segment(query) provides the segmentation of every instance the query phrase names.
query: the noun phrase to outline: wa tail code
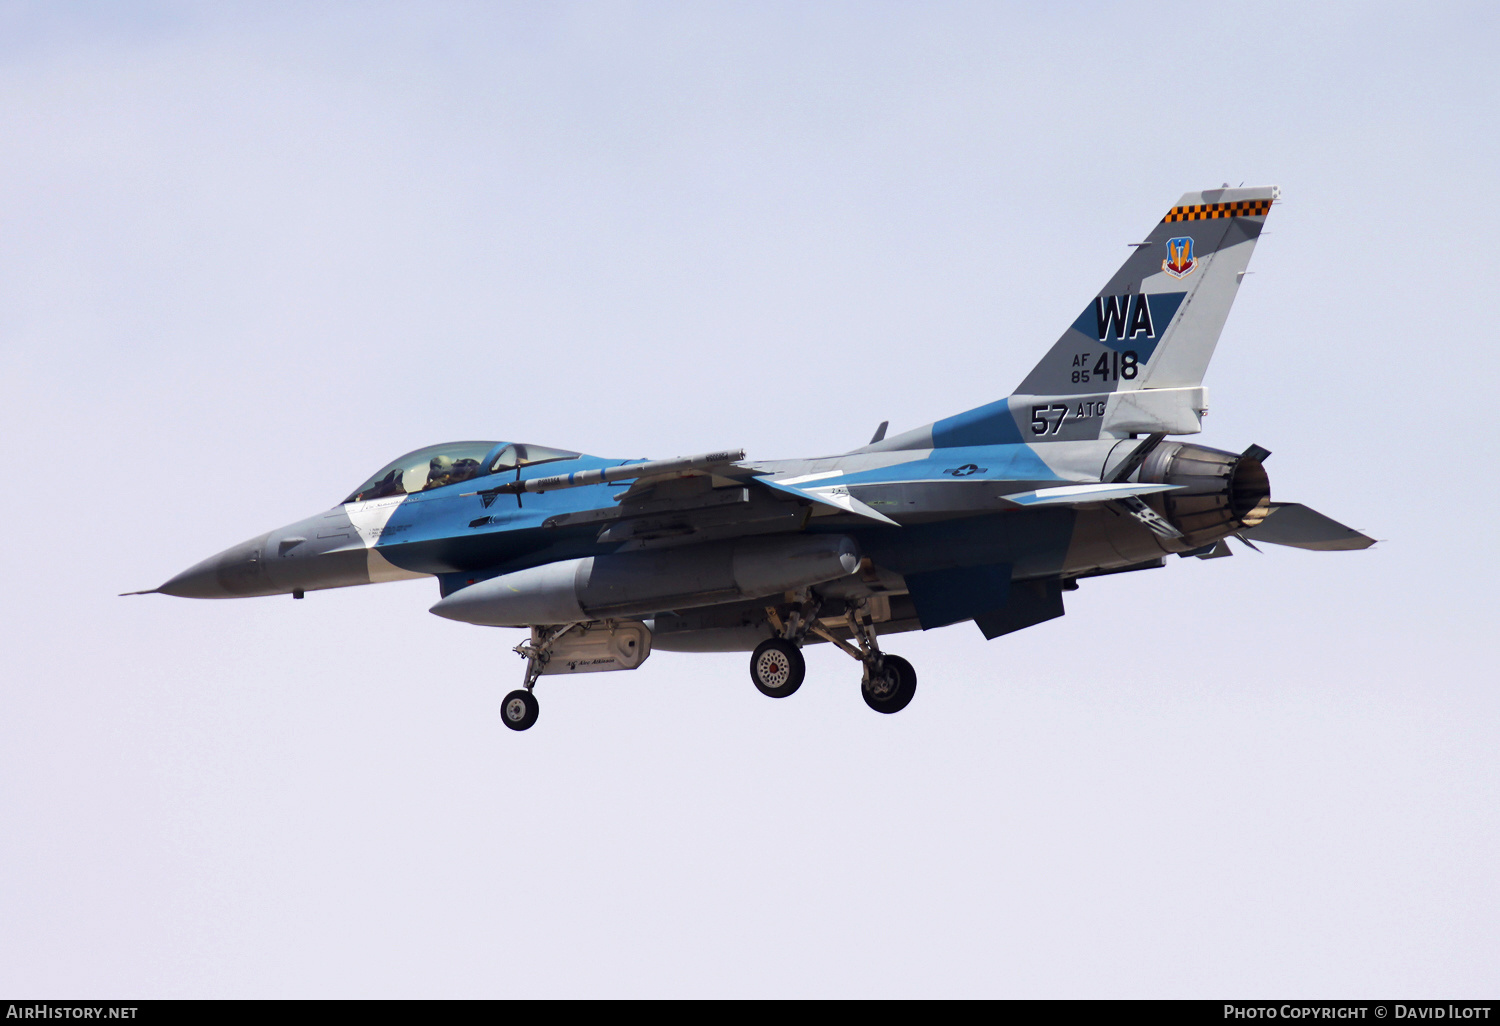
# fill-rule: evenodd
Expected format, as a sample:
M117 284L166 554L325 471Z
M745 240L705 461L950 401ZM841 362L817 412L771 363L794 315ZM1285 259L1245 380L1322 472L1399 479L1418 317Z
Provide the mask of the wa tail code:
M1150 339L1156 337L1149 301L1144 295L1128 295L1100 296L1095 299L1095 314L1097 325L1097 336L1100 341L1106 341L1112 332L1116 340L1129 340L1143 334Z

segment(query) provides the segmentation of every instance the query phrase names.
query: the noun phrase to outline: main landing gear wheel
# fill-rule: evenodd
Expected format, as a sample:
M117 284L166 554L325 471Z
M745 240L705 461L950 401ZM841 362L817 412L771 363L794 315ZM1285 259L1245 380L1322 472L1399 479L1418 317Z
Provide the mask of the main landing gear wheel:
M753 652L750 664L751 679L762 694L775 698L782 698L793 694L802 684L805 674L805 660L798 648L788 641L778 638L771 638L761 643Z
M502 706L502 718L506 726L514 730L521 731L530 728L538 719L539 709L537 698L528 690L515 690L507 695Z
M878 672L873 670L867 675L862 687L862 694L867 705L878 712L888 714L899 712L909 704L914 696L917 681L916 672L910 663L901 657L887 654L883 656L881 668Z

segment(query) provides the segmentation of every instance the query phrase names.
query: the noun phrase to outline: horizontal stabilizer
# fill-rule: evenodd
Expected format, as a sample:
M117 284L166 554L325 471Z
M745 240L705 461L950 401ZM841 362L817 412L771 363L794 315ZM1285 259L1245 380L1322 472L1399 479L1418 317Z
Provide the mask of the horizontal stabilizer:
M1066 506L1103 502L1167 491L1177 490L1182 486L1167 484L1112 482L1052 487L1008 494L1001 497L1007 501L1023 507Z
M1375 540L1301 504L1272 502L1270 512L1262 522L1254 527L1243 529L1239 534L1252 541L1320 551L1353 550L1365 549L1375 544Z

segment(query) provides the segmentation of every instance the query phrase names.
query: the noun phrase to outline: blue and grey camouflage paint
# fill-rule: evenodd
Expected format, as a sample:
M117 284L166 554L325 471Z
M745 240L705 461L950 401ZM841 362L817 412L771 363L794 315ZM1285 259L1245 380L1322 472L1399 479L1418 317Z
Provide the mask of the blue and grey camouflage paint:
M872 610L878 633L925 629L971 620L992 638L1063 614L1062 594L1086 577L1160 566L1167 555L1223 556L1229 535L1312 548L1363 548L1372 540L1299 505L1278 521L1258 446L1237 455L1165 438L1199 432L1208 403L1203 377L1278 189L1221 189L1184 194L1008 397L839 455L797 460L747 461L737 452L656 464L499 441L458 442L417 450L383 468L332 509L237 545L182 572L155 592L194 598L261 597L432 575L440 584L437 614L483 624L530 626L630 617L648 622L655 648L747 651L771 635L781 609L816 592L824 632L847 639L846 607Z

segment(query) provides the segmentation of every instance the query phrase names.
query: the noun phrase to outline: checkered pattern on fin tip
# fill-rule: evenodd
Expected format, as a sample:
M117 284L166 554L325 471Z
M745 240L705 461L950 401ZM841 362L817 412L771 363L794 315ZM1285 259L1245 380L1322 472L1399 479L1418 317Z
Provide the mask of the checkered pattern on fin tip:
M1221 203L1188 205L1175 207L1163 218L1164 222L1188 221L1232 217L1266 216L1273 200L1267 199L1258 199Z

